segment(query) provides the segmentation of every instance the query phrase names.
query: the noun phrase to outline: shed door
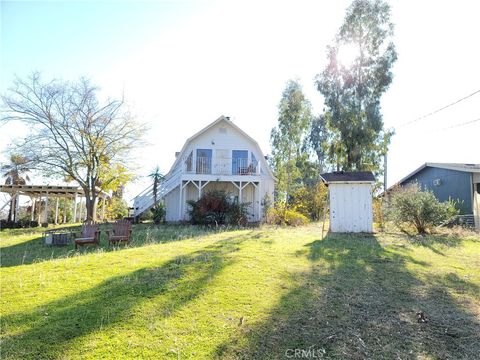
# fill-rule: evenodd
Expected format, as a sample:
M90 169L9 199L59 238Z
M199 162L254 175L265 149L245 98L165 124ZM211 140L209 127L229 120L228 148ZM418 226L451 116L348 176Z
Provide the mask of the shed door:
M330 230L333 232L372 232L372 201L371 186L368 184L329 184L330 198Z

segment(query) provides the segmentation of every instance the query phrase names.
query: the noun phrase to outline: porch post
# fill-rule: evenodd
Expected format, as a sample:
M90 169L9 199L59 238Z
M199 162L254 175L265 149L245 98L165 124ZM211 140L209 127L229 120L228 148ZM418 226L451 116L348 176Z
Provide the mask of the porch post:
M261 219L261 207L260 190L260 185L259 183L255 190L257 201L257 208L258 220L260 223Z
M78 196L76 192L75 195L73 205L73 223L75 223L77 218L77 196Z
M183 185L183 181L180 182L179 191L179 221L183 220L182 219L182 203Z
M242 203L242 181L240 181L239 184L239 198L238 202L239 204Z
M55 214L55 224L58 224L58 214L59 202L59 198L57 195L56 199Z
M198 199L202 198L201 197L202 186L202 182L200 179L198 189Z

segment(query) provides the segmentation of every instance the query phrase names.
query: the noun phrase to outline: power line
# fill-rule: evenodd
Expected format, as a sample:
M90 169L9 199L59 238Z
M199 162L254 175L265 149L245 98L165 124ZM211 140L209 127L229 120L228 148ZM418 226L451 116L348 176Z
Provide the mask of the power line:
M473 120L461 123L452 125L444 128L440 129L440 131L446 130L463 126L469 125L473 123L478 122L480 121L480 118L478 118Z
M449 104L443 107L424 115L412 120L405 123L399 125L398 128L401 128L424 119L435 114L452 106L475 95L475 94L480 93L480 89L468 95Z

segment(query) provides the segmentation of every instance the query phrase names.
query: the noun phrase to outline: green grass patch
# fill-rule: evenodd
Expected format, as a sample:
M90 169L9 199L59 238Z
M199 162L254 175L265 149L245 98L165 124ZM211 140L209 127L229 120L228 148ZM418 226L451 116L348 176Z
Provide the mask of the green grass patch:
M299 349L327 358L432 358L476 358L480 352L480 239L472 235L411 238L397 234L378 234L370 236L329 235L321 239L321 226L312 224L301 228L280 228L266 227L236 230L210 230L189 226L167 226L135 225L132 243L128 246L109 247L104 237L100 248L49 247L42 244L39 231L11 230L0 232L1 270L1 359L140 358L208 358L247 359L285 358ZM426 316L427 322L416 321L419 311Z

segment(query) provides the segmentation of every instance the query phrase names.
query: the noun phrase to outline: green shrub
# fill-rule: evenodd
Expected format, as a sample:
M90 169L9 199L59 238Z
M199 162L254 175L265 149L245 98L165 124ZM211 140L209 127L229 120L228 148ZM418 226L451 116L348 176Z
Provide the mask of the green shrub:
M373 211L373 219L374 221L378 226L381 232L385 230L385 215L384 211L385 209L384 202L384 198L382 197L378 197L374 198L372 203Z
M241 203L237 204L230 201L229 196L225 191L215 190L204 193L198 201L192 200L186 202L191 206L189 213L192 224L209 225L214 225L216 226L225 224L242 225L246 224L248 215L247 211L248 203Z
M437 200L432 192L428 191L421 191L420 187L416 184L412 184L398 189L393 192L389 201L386 206L386 212L388 219L392 221L398 228L405 231L405 226L413 226L419 234L424 234L429 231L434 227L439 225L455 216L458 212L453 201L441 202Z
M229 205L229 209L227 213L227 223L230 224L238 226L242 226L246 225L248 218L247 220L248 212L248 205L250 204L244 203L232 203Z
M309 219L306 216L299 212L294 210L285 210L282 205L276 205L278 207L269 209L266 218L266 222L270 224L281 225L294 226L298 226L303 225L309 223Z
M124 199L117 197L112 197L108 202L106 208L106 218L112 220L121 219L127 216L128 216L128 205ZM98 210L97 210L100 214L101 210L101 206L98 206Z
M158 225L164 221L166 213L165 205L161 202L159 202L152 208L151 209L153 222Z
M287 210L285 214L285 220L287 225L292 226L300 226L309 223L309 219L304 215L303 214L293 210Z
M300 186L292 195L291 208L300 213L313 220L320 220L325 213L328 201L328 190L326 186L322 181L318 181L316 184Z

